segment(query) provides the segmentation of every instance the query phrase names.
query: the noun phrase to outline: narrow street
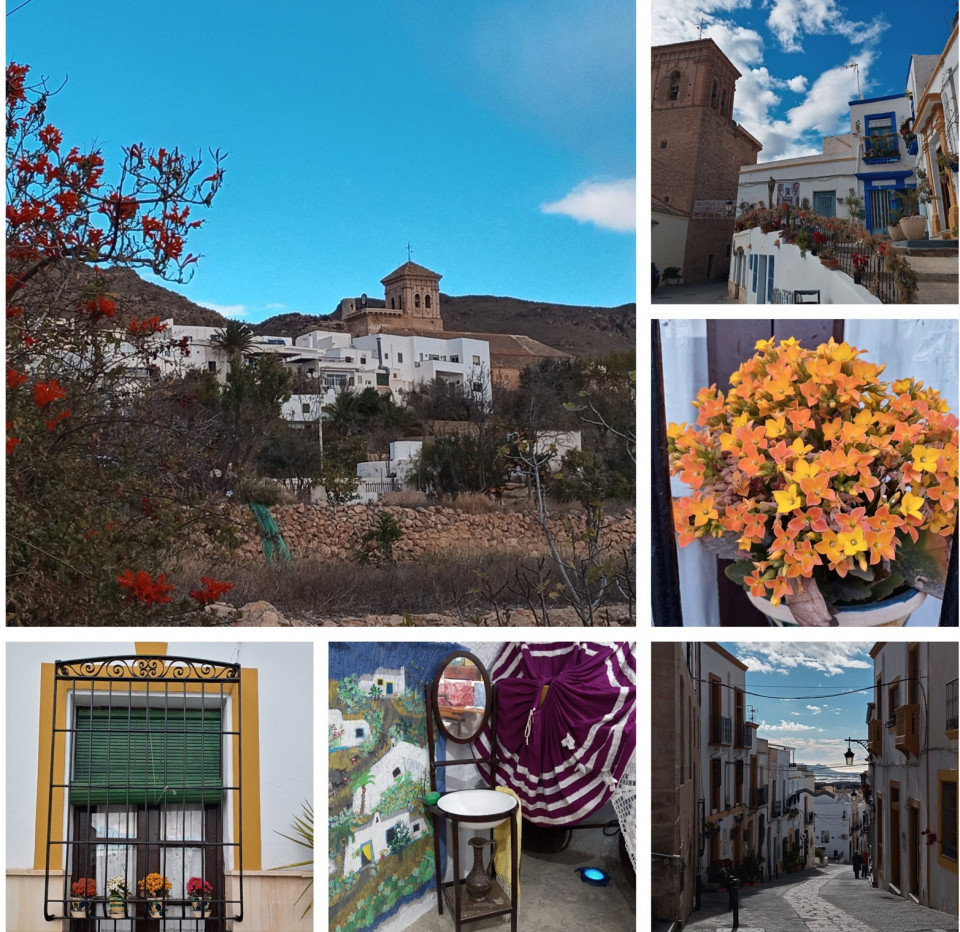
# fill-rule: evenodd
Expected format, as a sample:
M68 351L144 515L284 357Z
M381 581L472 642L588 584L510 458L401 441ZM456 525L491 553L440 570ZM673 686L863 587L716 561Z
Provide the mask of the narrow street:
M873 888L869 882L855 878L850 865L829 864L823 868L787 876L755 887L748 886L741 891L738 932L947 932L958 929L958 917L917 905L907 899ZM726 892L703 892L700 910L691 914L690 920L684 927L685 932L730 932L733 922Z

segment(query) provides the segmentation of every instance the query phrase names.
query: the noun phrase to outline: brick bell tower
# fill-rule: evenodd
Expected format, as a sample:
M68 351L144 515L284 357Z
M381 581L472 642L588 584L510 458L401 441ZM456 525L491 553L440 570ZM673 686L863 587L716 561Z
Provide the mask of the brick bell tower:
M735 84L741 75L711 38L656 47L652 48L652 196L688 217L683 272L685 281L723 280L728 276L740 166L756 163L762 144L733 119Z

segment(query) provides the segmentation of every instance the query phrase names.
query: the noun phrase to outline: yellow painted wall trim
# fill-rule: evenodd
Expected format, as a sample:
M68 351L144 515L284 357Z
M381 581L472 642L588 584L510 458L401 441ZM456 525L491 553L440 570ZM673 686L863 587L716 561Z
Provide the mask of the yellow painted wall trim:
M168 647L167 642L135 642L135 649L137 654L143 656L166 656Z
M258 673L257 669L241 667L241 709L234 708L234 715L240 717L234 724L239 725L242 737L242 761L237 761L236 756L241 750L235 745L234 773L240 773L242 788L242 813L235 812L235 820L242 820L243 828L242 869L254 871L261 870L261 834L259 725ZM239 838L240 822L235 821L235 837Z
M950 782L956 784L958 781L958 770L937 770L936 802L937 800L936 824L935 829L939 837L935 844L937 851L937 861L939 865L954 874L958 873L958 861L944 856L942 852L942 839L943 821L941 783Z

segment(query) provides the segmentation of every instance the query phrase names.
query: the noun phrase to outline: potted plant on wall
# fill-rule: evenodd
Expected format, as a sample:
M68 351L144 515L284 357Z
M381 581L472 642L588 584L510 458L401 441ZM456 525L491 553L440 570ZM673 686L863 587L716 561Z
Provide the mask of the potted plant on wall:
M72 918L88 918L90 902L96 895L96 879L91 877L86 877L74 881L71 886L71 894L70 913Z
M818 256L820 251L825 245L827 241L827 236L819 231L814 231L812 234L812 247L811 252L813 256Z
M192 877L187 880L186 891L187 895L191 902L194 918L208 918L211 913L211 905L210 901L213 891L212 885L201 877Z
M172 885L168 878L153 871L137 882L141 894L147 899L149 918L162 918L164 914L164 898L170 890Z
M119 874L107 879L105 892L107 899L107 915L111 918L124 918L126 913L126 901L130 894L125 878Z
M671 470L692 488L692 494L674 502L675 524L681 547L699 539L720 556L736 560L726 574L746 589L752 601L774 625L852 625L903 624L929 591L941 597L949 547L957 512L957 420L938 393L909 378L889 383L879 381L883 368L858 358L864 351L832 340L809 351L791 339L758 341L755 355L733 374L727 396L714 387L702 389L693 404L699 411L696 426L670 424L667 435Z
M810 232L805 228L801 228L797 234L795 243L800 250L801 258L805 258L807 251L812 251L812 240Z
M839 263L836 247L832 243L828 243L821 248L819 256L821 264L825 267L832 270L838 269Z
M891 221L887 226L887 230L891 240L895 242L899 242L905 240L906 238L900 226L900 222L904 215L904 211L902 207L898 207L892 211Z
M663 270L662 276L664 283L677 285L682 283L682 270L677 267L668 267Z
M949 170L953 172L958 172L958 154L949 151L945 152L941 151L936 154L936 162L938 167L942 170Z

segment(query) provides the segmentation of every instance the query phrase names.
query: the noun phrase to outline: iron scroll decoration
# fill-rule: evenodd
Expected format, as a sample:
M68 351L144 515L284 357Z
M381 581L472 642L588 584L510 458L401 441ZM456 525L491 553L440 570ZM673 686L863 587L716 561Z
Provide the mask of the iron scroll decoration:
M490 677L483 664L475 655L467 651L453 651L439 665L430 690L431 704L437 727L446 739L461 744L472 743L482 731L490 716L492 703L492 693ZM475 714L468 735L461 731L456 733L448 727L443 714L449 715L449 707L441 702L441 681L449 666L460 667L467 665L464 660L475 667L483 682L485 703L481 714Z
M240 679L240 664L226 664L186 657L134 655L117 657L104 657L55 662L56 678L66 680L111 680L115 681L174 680L219 681L234 682Z

